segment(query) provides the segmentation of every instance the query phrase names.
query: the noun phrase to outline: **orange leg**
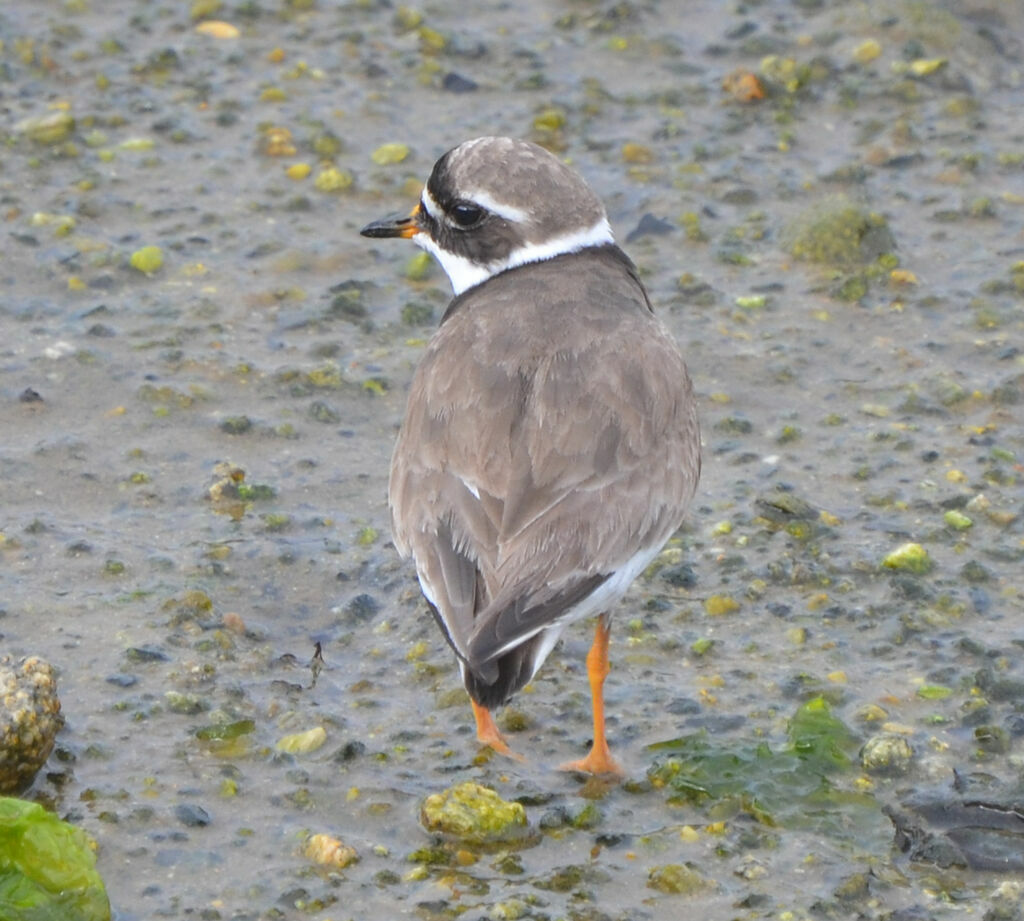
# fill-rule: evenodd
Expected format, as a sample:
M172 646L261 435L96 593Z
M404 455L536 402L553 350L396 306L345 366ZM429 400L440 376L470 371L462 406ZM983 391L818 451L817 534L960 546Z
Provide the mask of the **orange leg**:
M495 723L490 711L470 698L476 723L478 740L481 744L489 746L497 752L506 755L514 756Z
M608 653L610 634L610 621L607 615L601 615L598 620L593 643L586 660L588 676L591 690L593 714L593 741L591 750L587 756L582 759L564 764L560 769L585 772L593 774L612 774L623 776L623 771L611 756L605 733L605 727L603 693L603 684L610 670Z

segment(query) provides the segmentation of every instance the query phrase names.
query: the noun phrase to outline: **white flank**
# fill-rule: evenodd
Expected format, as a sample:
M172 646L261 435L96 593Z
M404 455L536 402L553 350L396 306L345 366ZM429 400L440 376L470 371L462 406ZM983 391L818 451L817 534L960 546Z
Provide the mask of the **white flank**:
M530 677L530 681L533 678L551 652L555 647L560 639L565 625L561 624L557 624L541 631L540 641L536 648L533 663L533 670Z
M427 233L418 233L412 238L415 243L433 254L449 277L455 294L459 295L468 289L507 269L533 262L542 261L590 247L614 243L613 234L606 218L602 218L589 228L560 236L539 244L528 244L512 251L506 259L484 264L475 263L462 256L442 250ZM425 192L424 203L430 213L436 205Z

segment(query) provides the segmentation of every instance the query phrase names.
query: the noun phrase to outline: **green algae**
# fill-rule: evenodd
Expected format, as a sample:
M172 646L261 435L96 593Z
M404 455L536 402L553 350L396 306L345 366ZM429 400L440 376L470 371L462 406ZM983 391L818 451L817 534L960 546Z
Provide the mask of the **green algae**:
M788 723L788 745L774 749L766 742L725 745L703 731L649 747L659 755L647 774L654 787L667 790L669 804L699 806L712 821L742 813L767 826L799 827L839 836L877 816L877 805L872 797L847 791L838 783L852 772L858 743L853 733L834 713L824 697L815 697L800 706Z
M0 798L0 916L9 921L109 921L111 911L103 881L95 867L94 845L85 832L62 821L39 805L12 798Z
M466 781L437 794L432 794L424 800L421 810L421 820L426 830L443 833L465 841L483 843L521 838L527 828L526 811L520 803L503 800L494 790L473 782Z
M795 259L836 267L849 267L867 264L892 251L895 241L884 217L878 213L869 211L844 196L834 196L814 204L792 220L783 232L783 241L788 251ZM847 291L845 299L854 299L854 291ZM844 284L853 284L852 278Z

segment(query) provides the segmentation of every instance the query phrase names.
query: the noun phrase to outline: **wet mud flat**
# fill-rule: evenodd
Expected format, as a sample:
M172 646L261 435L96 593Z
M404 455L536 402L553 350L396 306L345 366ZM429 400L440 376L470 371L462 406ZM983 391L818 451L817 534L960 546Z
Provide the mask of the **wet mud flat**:
M1019 917L1024 529L1021 520L1024 258L1023 10L1010 3L488 4L70 2L0 8L0 209L4 232L0 270L0 651L48 658L58 669L66 728L30 794L91 834L116 917L285 918L874 918ZM701 401L705 471L690 520L616 611L608 694L610 739L629 776L612 787L554 771L588 744L587 625L580 625L499 720L525 765L479 753L453 661L388 539L386 468L411 373L450 296L445 277L415 252L358 238L366 221L411 207L437 155L482 132L528 136L567 157L604 196L613 226L683 348ZM484 845L426 831L424 800L467 779L522 805L530 834ZM355 849L350 863L341 847L309 850L318 833Z

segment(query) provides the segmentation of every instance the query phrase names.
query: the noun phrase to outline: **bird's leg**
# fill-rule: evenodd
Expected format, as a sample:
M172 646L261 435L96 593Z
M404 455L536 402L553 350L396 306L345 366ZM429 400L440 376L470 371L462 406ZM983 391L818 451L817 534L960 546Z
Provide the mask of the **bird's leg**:
M579 760L563 764L560 769L585 772L593 774L611 774L622 776L623 771L611 756L605 733L605 727L603 693L603 684L610 670L608 653L610 636L610 619L607 614L602 614L598 620L592 645L586 660L588 676L592 698L593 720L593 740L591 749L587 756Z
M471 703L476 723L478 741L482 744L489 746L497 752L506 755L513 755L495 723L490 710L484 707L471 698Z

